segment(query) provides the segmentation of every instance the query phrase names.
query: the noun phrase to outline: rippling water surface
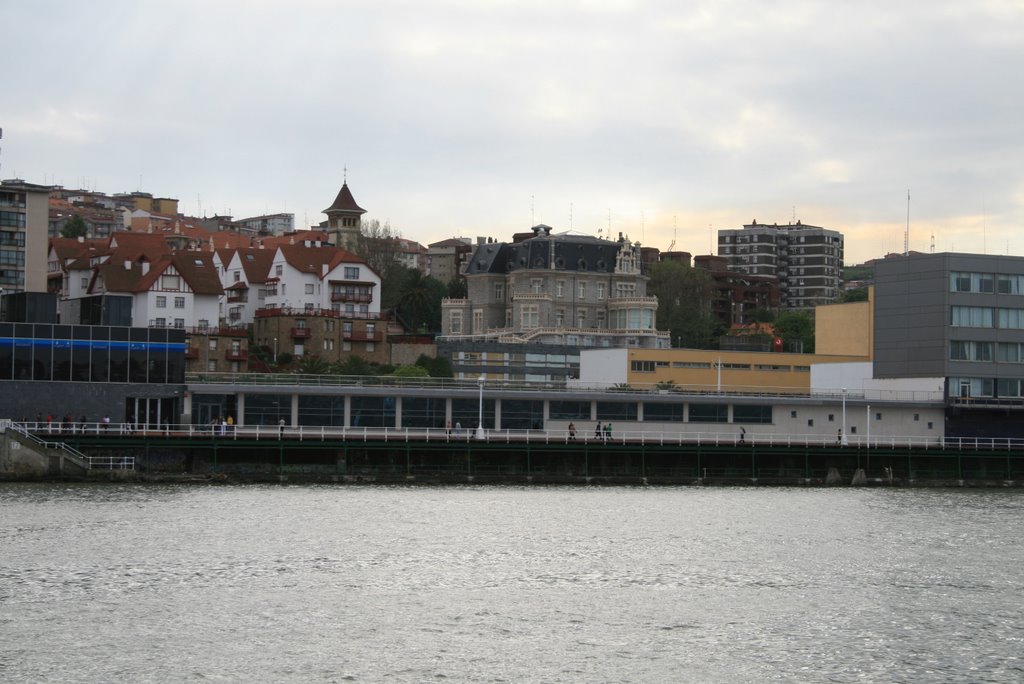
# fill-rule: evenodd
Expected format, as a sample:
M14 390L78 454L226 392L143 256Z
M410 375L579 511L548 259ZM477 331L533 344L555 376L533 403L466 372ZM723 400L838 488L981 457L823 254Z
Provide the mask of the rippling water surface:
M619 682L719 681L1024 681L1024 553L1022 549L1023 492L930 490L622 488L381 488L336 486L197 487L0 484L0 682L340 681Z

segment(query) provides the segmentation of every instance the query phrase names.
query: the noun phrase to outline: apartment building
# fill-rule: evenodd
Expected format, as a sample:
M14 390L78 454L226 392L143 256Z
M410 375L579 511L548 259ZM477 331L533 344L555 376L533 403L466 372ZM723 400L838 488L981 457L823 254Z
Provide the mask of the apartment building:
M4 292L46 292L47 286L49 187L13 179L0 182L0 289Z
M782 307L791 310L813 311L814 307L835 302L841 294L841 281L844 262L844 238L840 232L799 222L784 225L759 223L755 220L741 229L720 230L718 236L719 255L728 259L729 269L745 275L774 277L779 281Z

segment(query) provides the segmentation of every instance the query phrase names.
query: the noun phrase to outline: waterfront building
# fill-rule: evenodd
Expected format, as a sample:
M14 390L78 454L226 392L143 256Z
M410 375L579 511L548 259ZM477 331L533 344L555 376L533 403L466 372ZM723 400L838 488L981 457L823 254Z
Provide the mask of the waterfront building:
M65 415L77 422L83 415L90 423L97 423L107 414L113 422L146 422L152 426L178 422L183 408L185 331L180 329L48 324L24 322L2 322L0 326L0 411L4 417L34 421L51 415L58 424Z
M618 242L577 234L553 235L549 226L534 226L533 237L512 243L487 243L478 245L463 273L467 282L467 298L442 301L442 336L438 345L439 353L450 358L457 377L474 377L482 372L511 379L545 380L573 378L578 372L578 356L580 348L668 348L669 333L656 330L657 298L646 294L647 277L642 270L639 244L631 244L620 236ZM528 357L542 354L560 357L554 361ZM524 364L520 365L513 355L525 353Z
M47 287L48 230L49 220L49 187L13 179L0 182L0 292L45 292Z
M943 380L952 431L962 434L1021 435L1019 416L1024 408L1024 258L1013 256L941 253L916 255L875 261L875 318L874 351L876 376L890 378L938 377Z
M751 276L765 276L777 279L781 292L781 304L785 309L811 311L816 306L835 302L841 293L841 283L844 260L844 237L839 231L805 224L799 221L793 224L760 224L756 220L740 229L720 230L718 236L719 255L727 258L731 270Z

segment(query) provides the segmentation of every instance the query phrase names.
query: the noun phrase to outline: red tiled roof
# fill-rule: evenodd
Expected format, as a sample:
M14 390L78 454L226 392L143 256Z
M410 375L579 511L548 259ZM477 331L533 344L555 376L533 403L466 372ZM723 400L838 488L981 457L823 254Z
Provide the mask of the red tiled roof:
M324 274L323 267L326 264L328 273L342 263L359 264L367 264L364 260L352 253L337 247L308 247L301 245L283 245L278 248L284 256L287 263L296 269L303 272L312 273L322 278Z

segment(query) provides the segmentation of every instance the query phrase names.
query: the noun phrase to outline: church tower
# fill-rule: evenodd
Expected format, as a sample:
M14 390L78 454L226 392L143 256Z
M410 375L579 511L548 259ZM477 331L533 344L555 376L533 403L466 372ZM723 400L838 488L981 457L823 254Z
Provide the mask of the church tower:
M328 216L327 231L332 241L336 246L351 250L356 244L356 239L360 233L361 227L361 217L367 211L358 206L348 186L346 179L332 205L322 212Z

